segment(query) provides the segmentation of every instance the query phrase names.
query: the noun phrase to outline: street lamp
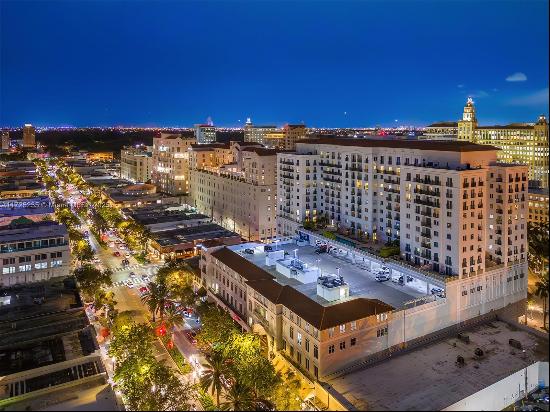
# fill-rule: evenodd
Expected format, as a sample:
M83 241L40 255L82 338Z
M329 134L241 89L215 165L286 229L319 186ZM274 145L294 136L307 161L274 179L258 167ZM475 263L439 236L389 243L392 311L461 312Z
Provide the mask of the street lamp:
M297 253L298 249L294 249L294 258L297 259Z

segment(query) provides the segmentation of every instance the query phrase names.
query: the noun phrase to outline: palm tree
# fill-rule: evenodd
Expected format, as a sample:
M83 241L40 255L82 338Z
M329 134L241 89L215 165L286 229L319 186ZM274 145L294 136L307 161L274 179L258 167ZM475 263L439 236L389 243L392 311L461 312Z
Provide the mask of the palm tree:
M156 313L158 312L161 319L163 321L167 303L170 303L169 291L165 283L153 282L149 282L148 286L148 291L143 294L141 299L149 308L153 316L152 321L155 322L156 320Z
M163 323L167 330L173 333L174 327L182 322L182 313L180 309L176 308L174 304L170 304L165 310L164 316Z
M223 410L242 411L250 411L255 410L255 403L253 397L252 397L250 388L249 388L237 380L231 385L225 396L226 400L221 406Z
M548 311L547 310L547 302L549 295L549 274L547 270L544 274L539 276L539 281L536 282L535 286L536 288L534 294L542 300L543 310L543 329L547 329L546 323Z
M215 395L217 405L220 405L220 395L224 386L224 375L226 378L229 374L229 371L226 360L221 351L213 351L209 358L209 366L205 368L204 372L200 379L200 385L203 390L207 392L210 389L213 396Z

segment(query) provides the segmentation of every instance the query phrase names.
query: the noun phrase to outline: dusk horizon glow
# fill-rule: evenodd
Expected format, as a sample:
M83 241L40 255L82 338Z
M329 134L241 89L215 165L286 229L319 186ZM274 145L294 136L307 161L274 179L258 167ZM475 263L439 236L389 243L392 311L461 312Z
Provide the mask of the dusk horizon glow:
M311 127L424 126L437 121L458 121L468 95L475 99L480 124L505 124L515 122L535 122L539 114L548 114L548 2L520 2L394 2L391 8L384 2L309 3L235 2L135 2L99 2L1 1L1 60L0 127L17 127L27 122L39 126L69 126L190 127L211 117L217 127L242 127L249 116L255 124L304 123Z

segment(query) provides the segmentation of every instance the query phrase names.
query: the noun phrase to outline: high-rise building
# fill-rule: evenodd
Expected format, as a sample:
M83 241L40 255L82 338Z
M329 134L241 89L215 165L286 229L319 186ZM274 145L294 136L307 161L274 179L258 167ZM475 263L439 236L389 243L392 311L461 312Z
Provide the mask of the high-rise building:
M548 225L549 221L549 208L550 204L549 191L548 189L533 188L529 188L529 194L528 192L529 200L528 206L529 208L529 216L528 221L533 224L544 224Z
M127 179L134 182L145 182L150 181L153 167L152 147L145 146L141 145L141 146L123 148L121 151L121 159L120 174L121 178Z
M1 150L4 151L8 151L10 147L10 140L9 131L2 131L1 140Z
M247 239L270 242L276 234L276 151L264 148L257 143L239 143L234 142L230 144L193 145L190 150L191 199L197 210L212 217L215 222Z
M284 145L283 150L295 150L297 141L302 140L306 138L306 126L302 124L294 125L288 124L283 127L284 135Z
M23 128L23 148L35 148L36 146L35 133L35 128L30 124L25 124Z
M274 132L277 130L276 126L268 125L254 125L249 117L244 128L244 142L252 142L261 144L266 145L265 139L267 134Z
M189 155L188 150L192 144L196 143L196 139L192 138L185 138L180 135L161 133L161 135L153 138L152 161L152 170L151 177L152 183L156 185L161 192L174 195L181 195L189 192Z
M441 274L466 277L483 272L488 265L513 264L526 261L526 243L528 172L527 166L497 163L497 149L491 146L472 144L468 142L435 142L353 139L324 139L298 142L296 153L278 153L278 235L294 235L304 222L323 220L351 236L383 242L394 241L399 243L403 260Z
M458 140L463 140L485 145L492 145L499 148L498 159L504 162L522 163L529 165L529 179L533 185L548 188L549 159L548 124L545 116L541 115L536 123L532 124L522 123L515 123L507 125L483 126L478 125L473 99L469 98L464 108L463 117L458 123Z
M196 124L195 127L195 136L197 144L208 144L216 142L216 131L215 127L211 124Z

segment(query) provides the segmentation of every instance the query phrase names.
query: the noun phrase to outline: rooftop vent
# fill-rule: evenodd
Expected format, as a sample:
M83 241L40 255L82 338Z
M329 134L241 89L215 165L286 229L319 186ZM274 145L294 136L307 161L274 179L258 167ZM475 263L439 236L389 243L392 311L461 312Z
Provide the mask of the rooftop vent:
M321 297L330 302L336 301L342 299L349 297L349 287L342 276L337 275L333 274L318 277L317 282L317 294Z

